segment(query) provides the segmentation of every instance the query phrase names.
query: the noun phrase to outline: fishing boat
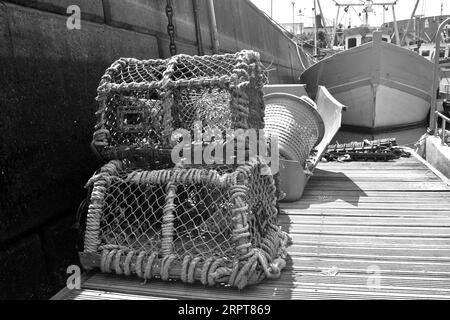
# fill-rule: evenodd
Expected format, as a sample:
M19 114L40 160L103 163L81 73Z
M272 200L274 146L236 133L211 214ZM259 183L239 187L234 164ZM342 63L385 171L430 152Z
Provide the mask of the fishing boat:
M432 85L432 74L433 64L417 53L382 40L382 32L374 32L372 41L336 54L320 61L303 72L301 76L301 83L305 83L310 96L315 97L319 85L325 86L338 101L349 107L342 120L343 127L363 131L382 131L396 128L413 126L423 123L426 119L430 109Z
M444 29L440 43L439 53L439 63L441 67L448 68L450 67L450 25L447 25ZM425 42L420 40L415 43L411 45L405 46L410 50L412 50L418 53L425 58L433 62L435 57L436 51L436 42L432 41Z
M414 51L428 60L433 61L434 61L434 57L436 52L435 43L424 43L419 46L411 46L407 48ZM448 43L443 43L440 45L439 56L439 64L443 67L450 67L450 42Z
M319 85L324 85L337 100L348 106L348 110L343 116L342 123L344 129L354 129L360 131L375 132L412 127L424 123L429 113L432 93L433 63L418 53L401 46L400 35L394 8L397 2L383 3L377 3L367 0L354 5L336 3L338 10L336 22L339 21L339 7L344 6L347 13L349 6L362 6L366 21L359 27L346 29L335 33L338 41L344 50L318 62L303 72L301 76L301 82L307 84L308 95L314 97ZM369 25L369 13L374 11L372 6L383 6L383 13L391 6L394 22L392 27L384 23L381 28L374 28ZM407 31L414 16L418 4L417 0L410 20L406 29ZM335 26L336 31L338 27L337 22Z
M379 31L382 32L382 41L386 42L391 43L391 38L389 29L372 28L364 26L357 27L351 28L344 30L343 34L343 38L342 40L344 44L343 49L347 50L364 44L373 41L373 32Z
M408 31L409 32L404 31L404 40L402 43L405 47L418 53L422 56L431 61L434 62L434 58L436 53L436 39L434 34L436 34L437 28L442 21L444 21L444 16L442 15L439 17L417 17L414 23L414 29L412 32ZM441 35L439 53L439 64L443 67L450 68L450 25L445 25Z
M450 37L443 40L445 41L441 43L439 53L439 62L440 68L439 72L440 80L439 88L440 98L446 98L450 91ZM419 46L409 47L407 48L416 52L428 60L434 62L436 51L436 43L423 43Z
M446 98L450 91L450 25L446 25L441 35L440 47L438 51L440 84L439 86L440 98ZM410 41L410 44L405 46L407 48L416 52L423 57L434 63L437 49L435 39L431 39L426 32L422 32L430 41L425 40L421 33L419 36L414 34L413 41ZM425 21L431 20L431 17L427 17ZM422 25L423 19L419 21L419 25Z

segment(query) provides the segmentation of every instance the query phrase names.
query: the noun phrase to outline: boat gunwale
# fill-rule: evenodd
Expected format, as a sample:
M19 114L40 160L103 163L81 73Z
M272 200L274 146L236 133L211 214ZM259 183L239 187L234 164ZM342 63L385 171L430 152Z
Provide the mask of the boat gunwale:
M356 52L369 50L375 48L373 40L372 42L366 43L359 46L355 47L342 51L334 53L334 54L319 61L303 71L300 77L303 77L304 74L309 72L315 68L317 68L323 63L325 63L333 58L350 53L354 53ZM387 48L395 50L402 53L407 54L413 58L429 64L432 67L433 63L416 52L400 46L382 41L377 42Z

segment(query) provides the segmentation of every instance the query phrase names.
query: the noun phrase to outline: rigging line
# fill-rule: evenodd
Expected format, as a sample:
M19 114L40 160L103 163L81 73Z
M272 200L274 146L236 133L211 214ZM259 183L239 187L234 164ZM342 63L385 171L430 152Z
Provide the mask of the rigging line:
M303 68L305 70L307 69L303 62L300 52L299 48L298 47L298 43L295 43L296 48L298 57Z
M362 24L363 23L364 25L364 23L361 17L354 7L352 6L353 11L354 11L360 20Z
M345 17L346 21L345 19L345 24L346 26L347 18L348 13L344 12L344 14L342 16L340 21L339 22L340 25L342 23L342 19L343 21Z

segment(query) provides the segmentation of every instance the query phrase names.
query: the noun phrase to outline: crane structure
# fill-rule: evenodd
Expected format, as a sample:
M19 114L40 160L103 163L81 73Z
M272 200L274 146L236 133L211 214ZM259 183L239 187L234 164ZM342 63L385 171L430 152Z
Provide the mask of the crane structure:
M354 2L342 3L336 0L333 0L333 1L337 7L343 7L347 9L351 7L363 7L363 11L365 14L365 23L367 26L368 22L368 14L373 11L373 7L376 6L381 6L385 7L394 6L396 5L398 0L395 0L387 2L375 2L372 0L359 0L359 2Z
M357 2L343 2L336 0L332 0L338 8L332 38L330 42L330 46L332 46L333 40L337 30L339 23L339 16L341 7L343 7L346 14L350 8L359 7L363 7L363 11L365 14L364 25L368 26L369 13L374 11L373 6L382 6L386 11L390 7L392 8L394 16L394 26L396 38L396 43L399 44L399 39L397 22L395 16L394 6L396 5L398 0L395 0L383 2L375 2L372 0L360 0Z

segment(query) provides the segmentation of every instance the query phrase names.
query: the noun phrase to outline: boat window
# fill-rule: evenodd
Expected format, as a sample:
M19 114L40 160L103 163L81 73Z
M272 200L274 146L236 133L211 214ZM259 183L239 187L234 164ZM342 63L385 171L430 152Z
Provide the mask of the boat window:
M388 38L384 37L382 37L382 41L387 42L388 42Z
M421 54L423 57L427 57L430 56L430 50L425 50L424 51L423 50Z
M348 41L348 48L351 48L356 47L357 43L357 39L355 38L349 38Z

